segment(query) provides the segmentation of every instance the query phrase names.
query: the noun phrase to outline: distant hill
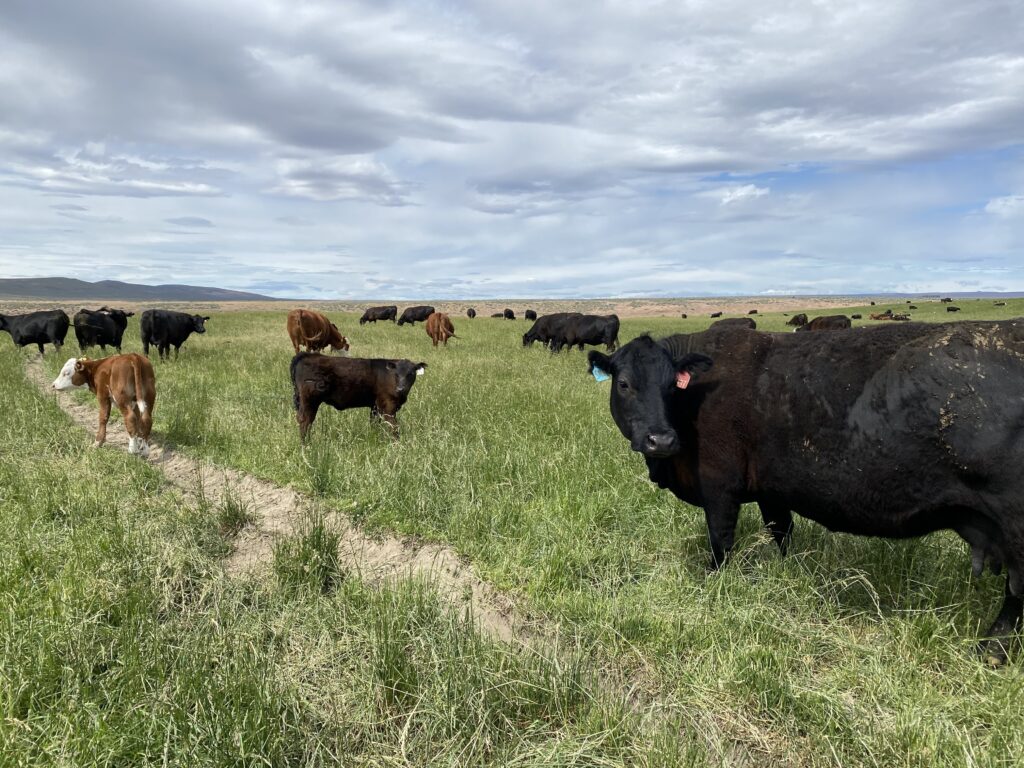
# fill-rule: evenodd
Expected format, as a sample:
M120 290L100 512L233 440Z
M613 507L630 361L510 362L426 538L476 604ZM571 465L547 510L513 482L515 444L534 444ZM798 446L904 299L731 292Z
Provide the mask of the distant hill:
M0 299L83 300L162 301L190 302L227 301L271 301L276 299L259 294L209 287L171 284L150 286L110 280L90 282L67 278L25 278L21 279L0 279Z

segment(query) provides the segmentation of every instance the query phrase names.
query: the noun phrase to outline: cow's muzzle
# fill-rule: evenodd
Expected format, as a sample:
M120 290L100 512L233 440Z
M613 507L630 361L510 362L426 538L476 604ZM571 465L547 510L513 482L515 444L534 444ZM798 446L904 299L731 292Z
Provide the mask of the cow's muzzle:
M678 437L672 430L665 432L649 432L639 441L639 445L633 445L635 450L650 458L661 458L676 454L680 449Z

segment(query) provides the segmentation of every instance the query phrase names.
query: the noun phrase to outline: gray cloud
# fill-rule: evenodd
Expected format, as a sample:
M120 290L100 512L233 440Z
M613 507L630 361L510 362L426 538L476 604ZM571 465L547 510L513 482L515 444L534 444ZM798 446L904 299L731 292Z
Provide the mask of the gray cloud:
M214 226L212 221L203 217L193 216L182 216L180 217L168 218L163 221L181 227L210 227Z

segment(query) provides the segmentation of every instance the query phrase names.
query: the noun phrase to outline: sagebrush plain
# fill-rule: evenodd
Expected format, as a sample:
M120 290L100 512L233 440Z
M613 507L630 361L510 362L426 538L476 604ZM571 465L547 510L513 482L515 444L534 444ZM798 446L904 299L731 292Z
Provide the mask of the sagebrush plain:
M761 530L757 510L744 510L734 558L725 570L708 574L704 515L650 484L642 458L632 453L609 417L607 387L588 376L585 354L521 347L528 322L453 316L458 336L445 348L432 348L422 326L357 325L355 314L332 314L357 356L403 357L429 364L398 417L402 437L396 444L362 411L321 410L305 451L299 445L287 368L292 355L282 312L217 313L174 361L154 361L158 386L153 437L183 451L302 490L374 531L396 531L450 544L529 613L566 639L571 661L525 656L485 638L431 595L430 584L399 583L386 590L369 589L352 574L308 580L310 554L329 548L330 535L313 524L300 540L278 549L276 567L264 578L227 580L218 565L232 541L221 533L240 511L190 507L164 489L158 470L118 452L86 450L90 439L22 378L22 363L36 353L0 343L5 410L0 419L4 453L0 502L4 515L3 734L11 764L198 764L631 765L1015 765L1024 760L1024 698L1019 654L1005 669L987 669L972 648L998 608L1003 582L990 574L974 580L966 546L952 533L901 542L837 535L799 518L790 555L783 559ZM1024 315L1024 299L999 307L984 299L961 301L955 317L937 302L917 302L916 320L1000 319ZM620 338L702 330L709 318L626 318ZM45 355L52 375L76 350L71 333L63 355ZM757 315L761 330L785 330L785 315ZM124 351L139 351L138 324L130 322ZM894 304L847 308L847 313L905 309ZM601 683L626 679L643 697Z

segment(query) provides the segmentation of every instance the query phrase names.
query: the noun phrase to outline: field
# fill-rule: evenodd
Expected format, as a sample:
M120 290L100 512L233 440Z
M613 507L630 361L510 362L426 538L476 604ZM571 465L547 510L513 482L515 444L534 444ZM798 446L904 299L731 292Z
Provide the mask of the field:
M1 336L0 488L2 581L0 765L137 765L589 765L998 766L1024 762L1024 688L1019 656L1005 669L987 669L972 649L999 606L1002 578L973 579L966 545L949 533L903 543L836 535L798 518L792 553L783 559L761 530L757 510L743 510L734 560L723 571L708 575L704 515L650 484L642 458L630 452L607 412L608 387L587 375L585 355L521 348L526 322L453 317L459 338L435 351L421 326L356 325L356 314L333 314L357 356L404 357L429 364L399 416L402 440L393 444L362 411L321 410L305 452L299 446L287 370L291 354L281 311L215 313L204 337L192 336L177 361L154 362L158 383L154 438L180 451L299 490L379 536L399 533L451 546L534 623L559 639L556 653L526 653L479 630L426 582L402 579L381 588L336 565L331 525L319 516L274 549L272 566L240 577L224 573L235 529L261 513L243 498L230 505L195 503L168 486L158 469L117 451L89 451L87 436L21 373L35 351L18 351ZM959 301L955 317L936 302L918 302L915 320L1006 319L1024 314L1024 299L996 308L988 299ZM702 330L710 319L626 318L621 338ZM758 315L759 329L784 330L785 315ZM74 349L72 333L65 354L43 361L51 378ZM896 303L845 309L850 313L904 308ZM141 349L134 318L125 351Z

